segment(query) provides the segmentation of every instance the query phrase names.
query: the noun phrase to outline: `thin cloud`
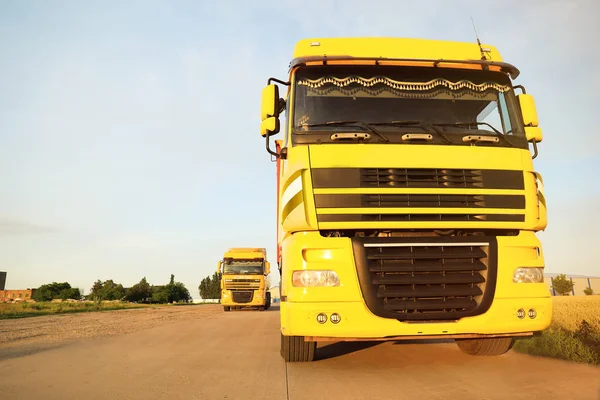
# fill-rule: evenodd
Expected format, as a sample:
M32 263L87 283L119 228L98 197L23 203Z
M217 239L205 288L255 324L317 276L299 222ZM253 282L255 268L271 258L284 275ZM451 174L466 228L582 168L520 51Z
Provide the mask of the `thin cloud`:
M0 218L0 235L18 235L41 234L45 234L50 233L57 232L57 228L53 227L36 224L21 220Z

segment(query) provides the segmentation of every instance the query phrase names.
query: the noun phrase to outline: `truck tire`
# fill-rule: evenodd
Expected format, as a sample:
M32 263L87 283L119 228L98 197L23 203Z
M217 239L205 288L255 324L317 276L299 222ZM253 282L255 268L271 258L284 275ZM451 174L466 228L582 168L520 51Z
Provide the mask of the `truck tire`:
M265 308L268 310L270 308L271 304L271 293L269 292L267 292L266 297L266 301Z
M461 351L467 354L477 356L496 356L501 355L509 351L512 347L514 343L514 338L500 337L502 338L463 339L457 339L456 342Z
M280 353L283 359L287 362L311 362L314 360L316 348L316 342L309 342L305 341L303 336L287 336L281 335L281 346Z
M259 311L265 311L265 306L260 306L259 309Z
M225 306L223 307L225 312L231 311L230 310L230 306Z

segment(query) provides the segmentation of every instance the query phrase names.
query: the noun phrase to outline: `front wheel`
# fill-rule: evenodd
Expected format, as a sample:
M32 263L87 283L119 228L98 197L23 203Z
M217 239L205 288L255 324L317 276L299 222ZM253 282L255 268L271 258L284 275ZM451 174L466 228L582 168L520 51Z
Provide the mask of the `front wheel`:
M231 311L230 310L230 306L225 306L223 307L225 312Z
M514 339L509 337L503 337L499 338L466 339L457 339L456 342L460 350L464 353L476 356L496 356L501 355L509 351L512 347L514 343Z
M287 336L281 335L281 347L280 352L283 359L287 362L311 362L315 359L316 342L311 342L305 341L303 336Z

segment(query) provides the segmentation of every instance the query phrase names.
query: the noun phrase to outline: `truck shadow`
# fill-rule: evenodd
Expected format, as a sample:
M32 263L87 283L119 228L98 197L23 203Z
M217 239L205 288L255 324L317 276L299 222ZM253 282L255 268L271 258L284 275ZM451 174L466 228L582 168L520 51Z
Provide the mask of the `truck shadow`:
M384 342L372 341L374 342L337 342L330 344L319 346L317 350L315 360L324 360L338 357L357 352L371 348L379 345Z
M429 339L423 340L415 339L413 340L403 340L393 341L392 343L395 345L399 345L420 344L436 344L453 343L456 341L453 339Z

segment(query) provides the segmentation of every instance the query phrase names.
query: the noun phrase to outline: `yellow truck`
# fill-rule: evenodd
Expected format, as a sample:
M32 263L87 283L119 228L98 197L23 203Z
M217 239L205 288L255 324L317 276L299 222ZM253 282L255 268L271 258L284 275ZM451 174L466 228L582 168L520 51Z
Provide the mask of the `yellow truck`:
M281 278L281 356L287 361L313 361L317 342L336 341L453 338L463 352L473 355L498 355L509 351L516 337L528 336L549 327L552 313L550 293L543 280L544 260L541 243L536 234L548 225L542 177L532 166L542 137L533 97L512 81L520 74L516 67L503 61L496 48L482 44L401 38L317 38L297 42L287 80L270 78L262 93L260 129L268 151L277 163L277 260ZM283 126L283 137L271 144L270 139ZM279 87L287 89L283 99L279 94Z
M245 307L255 307L262 311L270 308L271 302L271 298L267 282L267 277L270 272L270 263L267 261L266 248L230 248L224 255L223 259L218 262L217 272L221 273L221 303L226 311L233 309L239 309Z

